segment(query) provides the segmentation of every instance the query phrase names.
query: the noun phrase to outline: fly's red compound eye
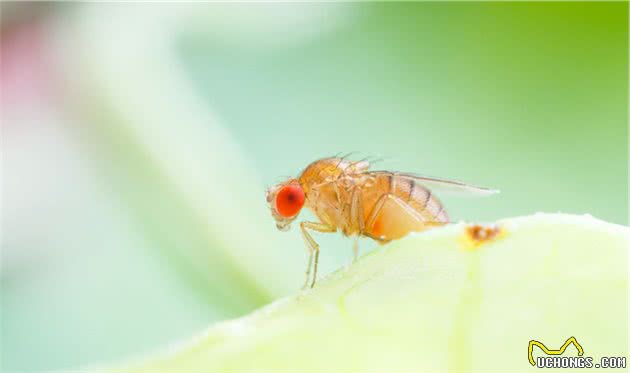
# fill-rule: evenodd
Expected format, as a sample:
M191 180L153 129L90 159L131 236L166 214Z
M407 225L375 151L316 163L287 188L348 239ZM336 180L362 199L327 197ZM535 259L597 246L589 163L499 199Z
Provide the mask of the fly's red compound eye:
M276 210L283 218L290 218L298 214L304 204L305 198L304 192L299 185L291 184L281 188L277 194L276 199Z

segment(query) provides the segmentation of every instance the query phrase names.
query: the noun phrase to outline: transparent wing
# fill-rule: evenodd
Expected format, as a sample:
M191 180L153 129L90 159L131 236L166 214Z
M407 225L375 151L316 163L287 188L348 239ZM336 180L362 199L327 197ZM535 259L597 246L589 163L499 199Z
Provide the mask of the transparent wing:
M391 176L411 179L416 183L422 185L435 192L445 194L471 197L480 197L487 196L499 193L499 190L485 187L471 185L460 181L452 180L420 175L411 173L407 173L384 171L371 171L366 173L380 175L386 174Z

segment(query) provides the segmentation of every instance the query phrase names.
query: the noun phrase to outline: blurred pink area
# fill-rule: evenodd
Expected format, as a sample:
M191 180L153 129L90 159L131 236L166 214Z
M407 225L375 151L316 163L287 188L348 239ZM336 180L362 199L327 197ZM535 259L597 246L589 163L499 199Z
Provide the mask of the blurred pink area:
M28 17L18 16L3 22L0 40L0 119L2 131L3 180L3 201L4 229L2 275L5 279L33 266L40 269L44 258L53 258L55 253L46 251L48 238L46 234L63 220L63 214L70 206L71 198L63 198L64 183L72 179L68 173L74 156L68 152L72 147L72 141L62 112L63 106L59 105L62 95L53 42L47 18L37 14ZM44 234L33 234L34 230ZM61 218L56 222L53 216Z
M3 128L13 122L16 116L28 115L34 111L34 105L48 105L53 98L55 76L49 39L44 26L39 20L29 20L28 22L11 25L9 29L4 29L0 41L0 88L2 92L2 107L4 119Z

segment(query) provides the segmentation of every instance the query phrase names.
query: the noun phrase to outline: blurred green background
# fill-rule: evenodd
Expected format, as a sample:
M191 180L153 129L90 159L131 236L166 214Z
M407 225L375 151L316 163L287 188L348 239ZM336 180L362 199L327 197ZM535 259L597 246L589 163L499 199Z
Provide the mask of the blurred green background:
M443 198L453 220L486 221L544 211L584 214L624 225L628 223L628 3L427 3L86 4L2 4L1 40L2 118L2 370L17 371L66 369L125 360L152 353L199 332L213 322L239 316L301 287L306 256L299 232L278 233L264 200L264 188L298 172L316 158L350 151L387 158L375 167L457 179L501 189L501 195L486 199ZM321 276L351 262L351 242L337 235L316 235L322 247ZM363 239L363 253L377 245Z

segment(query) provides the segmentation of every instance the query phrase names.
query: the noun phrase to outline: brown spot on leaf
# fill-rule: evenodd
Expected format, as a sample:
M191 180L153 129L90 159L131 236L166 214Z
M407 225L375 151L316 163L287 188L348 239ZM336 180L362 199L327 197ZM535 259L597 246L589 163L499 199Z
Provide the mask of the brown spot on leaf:
M464 246L468 248L476 248L481 245L487 243L491 242L503 235L504 231L497 225L490 225L486 226L474 224L466 227L464 237Z

